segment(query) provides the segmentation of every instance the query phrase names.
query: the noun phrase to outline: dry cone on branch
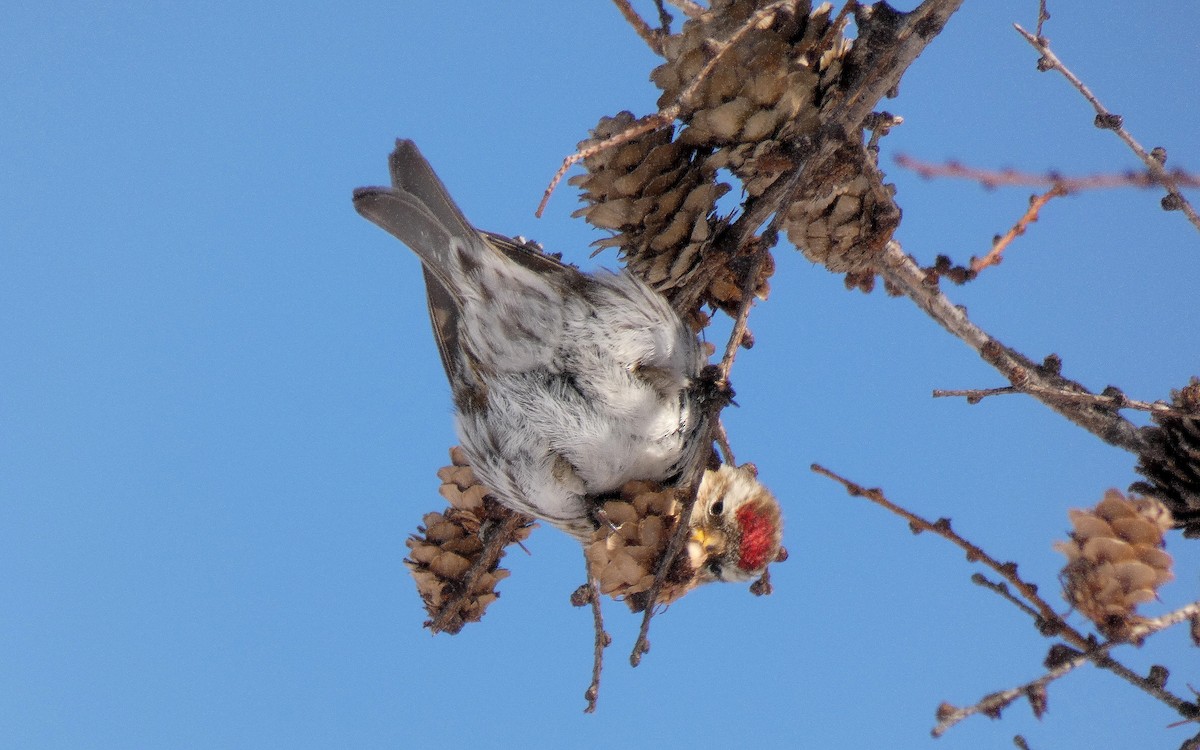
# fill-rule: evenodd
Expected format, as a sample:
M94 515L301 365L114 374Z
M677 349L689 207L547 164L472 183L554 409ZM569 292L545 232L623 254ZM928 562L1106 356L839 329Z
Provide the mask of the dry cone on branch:
M450 505L442 511L424 514L420 528L406 542L410 552L405 562L414 578L419 593L431 618L425 625L436 632L458 633L466 623L479 621L490 604L498 598L497 585L510 571L497 566L508 545L520 543L531 534L533 520L505 508L488 496L488 490L478 482L461 449L456 446L450 452L452 464L439 470L438 475L443 481L440 492Z
M733 313L742 305L746 287L755 298L766 299L775 262L756 240L728 248L716 242L730 221L717 213L716 202L730 187L719 180L726 170L742 182L747 206L800 167L821 132L823 118L844 101L845 63L853 48L827 2L810 12L811 3L762 0L714 0L709 9L685 23L680 33L663 40L664 61L650 77L661 90L660 111L676 113L679 127L663 127L628 139L639 123L628 111L602 120L580 147L588 173L572 178L586 206L577 212L595 226L614 233L597 245L618 247L628 267L665 295L698 328L706 322L703 305ZM899 222L900 213L877 165L877 154L864 145L860 129L853 130L831 160L810 171L782 208L782 228L807 257L835 272L873 279L873 263ZM756 279L746 276L756 266Z
M1116 640L1126 640L1139 619L1135 614L1137 605L1157 598L1157 589L1173 578L1171 557L1164 549L1164 534L1172 525L1171 515L1164 505L1153 498L1127 496L1111 488L1095 508L1088 510L1074 509L1068 512L1073 526L1070 540L1056 543L1054 547L1068 558L1061 575L1066 600L1083 615L1093 622L1105 637Z
M722 223L715 215L716 200L729 190L729 185L715 181L716 170L706 166L696 149L672 140L671 129L660 129L599 151L583 160L587 173L573 177L569 182L581 188L581 200L587 205L575 212L595 227L613 232L611 236L594 243L601 248L617 246L628 268L661 293L698 328L704 321L698 309L705 301L705 278L714 275L712 261L702 267L701 255ZM604 117L593 130L591 138L578 144L583 151L629 129L636 121L631 113L623 112L612 118Z
M750 488L766 492L754 479L753 467L724 465L706 472L692 511L689 540L667 570L656 604L669 604L700 585L719 580L735 581L760 576L750 589L757 594L770 593L768 566L787 557L781 545L781 521L776 503L737 503L738 524L725 524L712 520L721 516L720 508ZM664 562L669 542L680 521L682 508L678 489L665 488L656 483L637 481L623 485L619 497L602 503L597 514L600 525L585 548L590 578L597 583L601 593L624 601L634 613L645 610L654 579Z
M1135 483L1130 490L1156 497L1166 505L1186 537L1200 537L1200 379L1193 378L1187 387L1172 392L1172 405L1175 409L1196 416L1152 415L1155 426L1148 428L1151 451L1139 458L1137 469L1148 481Z
M601 524L585 548L589 577L598 583L601 594L624 600L634 613L644 610L648 592L653 583L656 571L679 520L680 508L677 492L652 482L633 481L620 488L620 498L603 502L598 514ZM685 555L679 555L669 573L657 599L658 603L670 603L688 591L695 577L695 571L691 568Z

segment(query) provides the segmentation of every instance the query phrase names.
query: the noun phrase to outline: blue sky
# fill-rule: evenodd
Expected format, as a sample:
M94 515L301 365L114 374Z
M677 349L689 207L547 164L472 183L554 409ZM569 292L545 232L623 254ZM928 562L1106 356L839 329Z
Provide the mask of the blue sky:
M1048 644L1013 607L973 585L961 554L807 471L817 460L930 517L952 516L956 528L1054 593L1067 507L1093 504L1106 488L1134 481L1133 458L1082 433L1037 403L1013 396L973 405L929 398L931 389L1001 385L997 374L902 300L846 293L840 281L781 245L772 296L750 318L758 343L733 369L739 407L725 413L738 459L754 461L786 506L788 562L774 569L775 596L757 599L736 585L696 591L653 623L652 651L635 671L625 661L638 622L614 602L606 611L613 637L597 716L582 715L592 642L589 614L567 604L583 573L576 543L546 528L505 561L514 572L485 620L456 636L431 637L403 561L405 536L440 502L435 474L453 440L448 392L428 329L416 257L353 212L350 189L386 181L386 155L398 135L415 139L478 226L535 237L579 263L616 264L611 252L589 262L587 245L601 235L571 216L574 189L561 187L541 221L531 215L551 174L602 114L651 111L658 92L645 79L655 60L607 2L447 3L407 0L353 7L216 2L193 5L27 3L8 9L0 33L0 500L0 745L26 748L572 746L926 747L938 702L965 703L1036 676ZM1200 372L1197 233L1180 215L1161 212L1155 192L1106 191L1060 199L982 280L949 292L988 331L1036 359L1058 352L1070 377L1153 401ZM905 213L898 237L919 259L979 254L1022 213L1029 191L920 180L888 162L890 153L1077 174L1139 166L1060 77L1034 71L1035 54L1010 27L1034 24L1037 2L968 2L885 105L907 121L885 140L885 166ZM1147 146L1165 145L1172 165L1200 170L1197 5L1167 1L1151 16L1120 2L1055 2L1047 31L1058 52ZM1165 727L1177 717L1116 679L1086 668L1051 687L1049 715L1039 723L1019 704L1000 723L973 718L936 743L941 748L1007 747L1019 731L1036 747L1174 747L1193 732ZM1196 656L1181 629L1120 653L1138 670L1158 661L1175 669L1170 686L1185 696ZM1178 576L1155 612L1196 599L1200 554L1172 534Z

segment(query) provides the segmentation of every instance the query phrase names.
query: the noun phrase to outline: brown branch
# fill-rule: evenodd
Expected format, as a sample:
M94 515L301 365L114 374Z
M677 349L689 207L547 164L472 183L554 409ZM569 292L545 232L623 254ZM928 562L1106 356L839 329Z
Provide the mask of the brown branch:
M1003 598L1034 619L1040 617L1038 612L1016 596L1012 594L1005 582L998 582L992 581L981 573L976 573L971 576L971 582L995 593Z
M708 450L703 450L698 453L695 463L685 475L689 480L679 486L689 488L687 500L682 502L678 524L658 565L653 583L647 594L646 604L639 633L630 656L631 663L635 668L640 662L642 655L649 650L648 634L651 621L655 613L655 605L672 564L683 549L685 541L690 531L689 524L692 511L706 467ZM745 330L748 317L754 298L753 289L765 257L765 251L755 257L747 274L742 290L742 301L721 362L717 369L717 388L728 388L728 376ZM720 427L719 416L726 403L718 399L709 403L706 412L708 433L702 445L711 445Z
M888 500L879 489L867 489L815 463L810 469L842 484L851 496L863 497L908 521L913 532L930 531L965 550L968 561L980 563L990 568L1019 592L1032 607L1040 633L1060 637L1081 652L1079 657L1113 673L1169 706L1186 719L1196 718L1197 706L1178 697L1153 680L1138 674L1108 655L1108 651L1118 645L1135 641L1131 639L1097 644L1093 638L1085 636L1066 622L1037 592L1037 586L1020 579L1015 563L1003 563L952 530L950 521L944 518L932 522ZM1200 601L1156 621L1143 622L1144 631L1138 631L1138 639L1155 631L1190 618L1200 611ZM1013 697L999 698L1006 693L996 693L980 702L990 706L992 714L1012 702ZM960 709L944 704L938 710L939 724ZM977 712L972 710L961 718ZM935 728L935 737L941 733Z
M1179 186L1191 188L1200 187L1200 176L1183 170L1137 171L1132 170L1121 173L1104 173L1071 177L1052 172L1044 173L1025 172L1009 168L996 170L975 167L955 161L932 163L903 154L893 157L896 164L926 179L939 178L965 179L975 182L988 189L1014 186L1059 188L1067 194L1089 190L1121 188L1152 188L1168 185L1161 175L1166 174Z
M690 18L696 18L702 15L706 9L697 3L690 0L667 0Z
M1046 0L1039 0L1039 9L1036 30L1036 36L1040 38L1041 37L1045 21L1049 20L1051 16L1047 9Z
M983 258L971 258L971 269L977 273L988 267L999 264L1002 259L1002 253L1015 238L1024 234L1029 224L1038 221L1040 209L1053 199L1066 194L1065 190L1057 186L1047 192L1036 196L1032 196L1029 207L1016 224L1003 235L995 240L991 249Z
M890 285L907 296L945 329L976 351L1016 387L1029 389L1030 394L1069 420L1111 444L1136 454L1143 454L1149 447L1146 437L1138 427L1124 418L1113 407L1092 402L1077 403L1045 395L1046 391L1089 393L1082 385L1061 376L1051 368L1037 366L1028 357L1004 345L969 320L965 310L951 302L937 287L927 282L928 275L894 240L889 242L876 269Z
M985 398L1000 395L1018 394L1033 395L1048 400L1058 400L1065 403L1086 404L1093 404L1111 409L1132 409L1156 414L1186 418L1195 418L1194 412L1173 407L1163 401L1147 402L1129 398L1117 389L1111 386L1100 394L1041 387L1027 384L1019 387L1013 386L983 389L965 389L953 390L935 389L932 393L933 398L963 397L972 405Z
M632 26L634 30L646 43L654 54L662 56L663 52L663 41L664 33L651 27L632 7L627 0L612 0L627 22Z
M611 637L604 629L601 608L601 597L595 580L589 576L588 582L579 588L572 596L572 603L577 606L582 606L585 602L590 604L593 617L594 635L594 646L592 679L585 693L585 698L587 702L584 713L595 713L598 700L604 649L611 644ZM585 554L585 572L587 569L587 560ZM586 598L587 602L581 601Z
M1038 62L1038 69L1042 71L1056 70L1066 78L1071 84L1093 107L1097 113L1095 123L1097 127L1114 131L1145 165L1147 169L1159 179L1167 189L1167 194L1162 203L1164 210L1181 210L1196 229L1200 232L1200 216L1181 193L1178 181L1175 176L1165 170L1162 160L1144 149L1123 126L1122 117L1109 111L1080 79L1066 67L1050 48L1048 40L1030 33L1015 23L1016 30L1042 55Z
M1090 641L1064 621L1053 608L1038 593L1037 586L1023 580L1017 573L1016 563L1007 562L1003 563L952 530L949 519L942 518L932 522L888 500L879 488L868 489L818 464L811 464L811 470L842 484L851 496L863 497L908 521L913 532L930 531L947 540L964 550L968 561L980 563L990 568L1017 590L1034 609L1044 625L1043 629L1049 629L1080 648L1090 648Z
M1099 659L1112 660L1105 655L1113 648L1124 643L1110 641L1068 659L1034 680L1007 690L990 694L971 706L962 708L943 703L937 710L938 723L931 733L934 737L940 737L950 728L968 717L981 713L993 717L1015 700L1045 686L1090 661L1094 663ZM1139 641L1149 635L1190 619L1200 613L1200 602L1194 602L1162 617L1144 620L1134 627L1132 641ZM1168 691L1149 677L1143 677L1130 672L1137 684L1157 699L1169 705L1190 720L1194 720L1197 714L1197 705L1184 701Z

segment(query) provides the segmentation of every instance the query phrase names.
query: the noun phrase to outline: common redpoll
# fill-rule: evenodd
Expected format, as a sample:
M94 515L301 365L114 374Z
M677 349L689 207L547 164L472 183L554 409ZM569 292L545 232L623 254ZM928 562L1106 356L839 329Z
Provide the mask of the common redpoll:
M541 252L535 246L473 229L413 142L400 139L389 161L393 187L359 188L353 192L356 211L411 247L422 262L435 338L450 383L460 440L475 472L501 503L554 525L585 542L597 526L595 499L636 478L671 483L704 451L708 428L702 401L707 388L700 373L706 362L698 340L663 297L631 273L584 273ZM760 572L778 551L780 528L778 505L763 486L752 480L754 488L732 481L695 508L691 560L707 577L742 581Z

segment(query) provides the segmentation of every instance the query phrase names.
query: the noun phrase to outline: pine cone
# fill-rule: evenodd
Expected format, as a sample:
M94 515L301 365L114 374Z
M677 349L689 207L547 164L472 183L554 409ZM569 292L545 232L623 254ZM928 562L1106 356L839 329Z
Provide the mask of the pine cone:
M1146 428L1152 450L1139 457L1137 471L1150 481L1132 484L1129 490L1157 497L1168 507L1185 536L1191 538L1200 537L1200 379L1193 377L1188 386L1172 393L1172 407L1197 416L1151 415L1156 427Z
M685 24L681 32L664 43L666 62L653 72L650 79L664 91L659 100L660 109L677 103L683 108L680 117L687 125L678 138L684 143L717 148L707 162L713 168L728 168L742 180L746 192L751 198L759 196L786 170L794 166L789 145L814 134L821 125L820 110L835 98L843 60L852 43L831 25L831 4L825 3L808 16L809 4L763 11L771 3L766 0L717 0L707 12ZM700 85L684 99L684 95L697 79ZM702 71L715 59L710 72L701 79Z
M1141 620L1133 614L1138 604L1155 599L1160 586L1173 579L1171 556L1163 550L1165 533L1172 525L1171 514L1161 502L1149 497L1127 497L1111 488L1094 510L1069 510L1073 528L1070 541L1056 543L1054 548L1067 556L1067 563L1062 572L1065 599L1095 624L1102 634L1113 640L1128 639L1131 629Z
M404 562L408 566L431 619L424 624L435 632L458 633L466 623L479 621L490 604L498 598L497 583L510 574L508 570L497 567L506 546L523 541L531 533L533 520L505 508L490 497L486 488L479 484L461 448L456 446L450 450L452 465L439 469L438 476L444 481L439 491L451 506L442 511L424 514L419 530L405 541L410 551Z
M589 577L599 582L600 593L625 601L633 613L643 611L646 603L646 595L653 583L655 572L678 522L680 507L675 491L652 482L632 481L621 487L620 499L603 502L599 515L601 524L585 548ZM679 555L668 575L657 599L658 603L668 603L679 598L691 588L695 573L690 568L684 555Z
M580 198L587 205L573 213L599 228L614 231L613 235L594 244L601 248L616 246L630 269L675 304L676 308L686 315L701 307L703 284L684 295L685 290L698 284L692 280L700 273L701 252L721 224L714 215L716 200L730 189L727 184L716 182L716 168L706 167L696 149L672 140L671 129L660 129L602 150L583 160L588 173L570 178L569 182L583 189ZM627 111L603 120L592 130L592 138L579 144L582 151L632 127L636 119Z
M810 260L821 264L834 273L860 274L873 268L874 262L900 222L900 210L893 200L895 186L883 184L883 175L876 165L877 155L867 150L860 141L856 144L847 142L839 151L834 161L834 167L822 182L805 185L792 204L787 208L783 225L790 241Z

